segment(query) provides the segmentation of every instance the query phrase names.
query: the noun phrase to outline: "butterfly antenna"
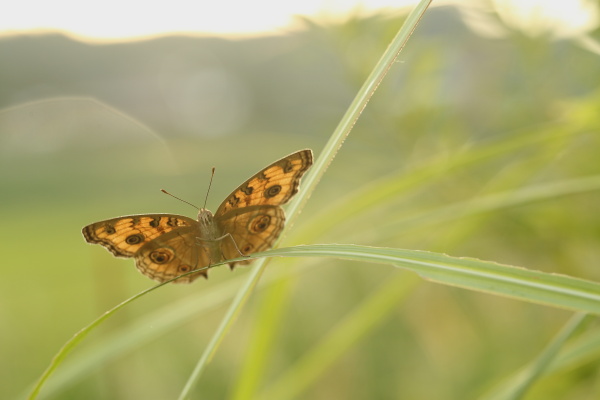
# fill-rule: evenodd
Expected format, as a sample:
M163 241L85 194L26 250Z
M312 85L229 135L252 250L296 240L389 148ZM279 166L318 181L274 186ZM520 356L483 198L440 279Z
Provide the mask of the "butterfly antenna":
M212 170L211 179L210 177L209 186L206 195L204 204L204 208L206 208L206 205L208 197L212 183L215 171L215 167L213 167Z
M161 189L162 192L179 200L187 204L192 206L198 210L200 210L200 208L195 205L172 194L163 189Z

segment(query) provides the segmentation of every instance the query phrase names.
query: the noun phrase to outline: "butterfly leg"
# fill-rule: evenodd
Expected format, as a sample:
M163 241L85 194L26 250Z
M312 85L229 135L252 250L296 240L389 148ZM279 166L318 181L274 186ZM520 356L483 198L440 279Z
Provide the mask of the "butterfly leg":
M196 245L205 249L206 254L208 258L208 263L207 268L210 268L213 264L213 252L211 246L207 245L206 241L207 242L211 242L212 240L211 239L207 239L200 237L195 237Z
M229 237L234 246L236 250L240 255L242 257L249 258L250 256L243 253L242 252L239 248L235 240L231 234L227 233L220 238L221 240L226 238ZM232 271L235 267L236 263L229 263L229 266ZM223 255L223 259L225 259L226 258L224 254Z
M222 240L228 237L229 238L230 238L236 250L240 255L242 257L244 257L249 258L250 256L243 253L242 252L239 248L233 237L230 233L227 233L215 240Z
M202 246L202 242L217 242L222 240L226 238L230 238L236 250L240 255L242 257L250 257L250 256L243 253L241 251L237 245L233 237L230 233L226 233L220 237L213 239L196 238L198 244ZM224 259L224 254L223 257Z

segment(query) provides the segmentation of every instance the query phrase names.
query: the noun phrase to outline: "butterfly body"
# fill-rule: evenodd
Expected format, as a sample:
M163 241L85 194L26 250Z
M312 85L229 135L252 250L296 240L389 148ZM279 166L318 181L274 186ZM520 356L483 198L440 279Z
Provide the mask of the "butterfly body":
M200 209L196 220L184 216L169 214L151 214L126 216L93 223L83 228L82 232L86 241L102 245L117 257L133 257L139 270L145 275L160 282L174 278L186 272L226 260L269 249L283 230L286 215L280 205L285 204L297 191L301 177L312 164L312 151L302 150L275 162L254 175L230 194L213 215L208 209ZM175 283L189 283L201 276L207 277L207 269L178 279ZM246 264L251 261L241 261L229 265Z
M219 241L223 239L223 234L217 225L214 221L214 217L211 211L203 208L199 211L198 216L199 231L197 239L198 243L204 244L211 260L216 260L220 261L222 260Z

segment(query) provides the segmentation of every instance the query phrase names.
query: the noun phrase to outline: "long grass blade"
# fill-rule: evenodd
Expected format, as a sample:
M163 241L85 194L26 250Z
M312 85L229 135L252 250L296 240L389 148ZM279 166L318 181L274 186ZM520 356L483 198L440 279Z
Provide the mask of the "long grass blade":
M64 345L54 357L49 365L34 385L27 399L32 400L37 398L42 388L46 382L66 357L87 335L122 308L141 297L179 278L177 277L161 283L143 291L133 296L114 307L103 314L91 323L78 332L68 341ZM184 276L192 274L200 270L209 268L205 267L197 270L187 272ZM216 267L227 263L227 261L212 265L210 268Z
M481 400L517 400L522 398L531 385L546 371L558 354L565 343L582 324L586 315L581 313L576 313L555 337L545 348L540 355L500 387L494 390L489 394L482 397Z
M421 228L457 220L484 213L492 212L512 207L526 205L536 202L557 200L561 197L596 191L600 190L600 175L594 175L576 178L530 186L505 192L482 196L466 201L462 201L417 214L401 220L393 220L382 224L376 228L381 231L387 231L404 232L416 227Z
M409 15L398 33L384 53L359 91L311 169L304 178L303 187L287 207L288 226L290 226L314 189L330 163L346 138L379 85L394 63L398 55L408 40L432 0L421 0ZM266 265L266 261L260 260L255 266L246 284L241 288L214 334L187 381L179 396L180 400L189 398L192 388L199 379L203 371L232 325L236 316L240 312L251 292L259 280Z
M396 200L401 195L431 182L440 177L462 168L478 166L487 161L493 160L511 153L575 135L573 131L557 129L551 125L539 127L540 132L532 134L528 132L518 132L508 139L504 137L500 140L488 141L464 151L458 155L451 158L443 157L436 158L414 168L385 176L362 186L354 192L345 195L337 201L325 206L315 218L319 220L319 224L311 224L298 231L294 232L294 237L303 242L329 231L350 221L355 217L384 203Z
M469 258L454 257L443 254L423 251L341 244L331 244L329 245L307 245L276 249L256 254L256 256L311 257L329 257L364 262L387 264L410 270L429 280L444 284L540 304L600 315L600 283L563 275L548 273L486 261Z
M387 281L347 316L318 343L277 380L256 397L265 400L275 399L280 400L296 398L350 348L358 341L379 326L391 311L398 308L398 304L408 296L416 286L418 279L405 273Z

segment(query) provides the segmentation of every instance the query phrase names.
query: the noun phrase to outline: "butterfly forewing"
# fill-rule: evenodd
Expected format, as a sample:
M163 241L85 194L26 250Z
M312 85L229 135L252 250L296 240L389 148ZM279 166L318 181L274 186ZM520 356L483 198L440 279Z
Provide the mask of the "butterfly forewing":
M300 179L312 164L312 150L302 150L275 162L262 170L250 178L230 194L220 206L214 216L218 217L233 209L238 209L251 206L262 205L271 205L276 206L284 204L294 195L297 193Z
M120 217L91 224L83 228L82 232L84 237L87 242L101 245L108 249L114 255L120 257L133 257L138 250L145 244L165 234L181 227L196 226L197 222L193 219L178 215L164 214L150 214L146 215L137 215Z

